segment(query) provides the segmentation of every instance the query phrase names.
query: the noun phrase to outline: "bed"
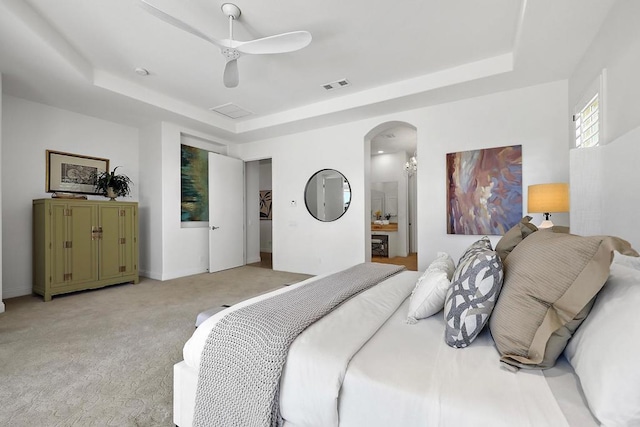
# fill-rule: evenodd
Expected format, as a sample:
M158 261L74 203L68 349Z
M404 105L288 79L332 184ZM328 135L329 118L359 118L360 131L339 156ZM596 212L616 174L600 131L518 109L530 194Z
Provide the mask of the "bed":
M626 241L608 238L584 238L550 230L532 232L524 220L515 229L515 241L507 242L508 252L499 257L505 274L502 292L494 287L481 292L485 301L495 296L491 309L473 333L465 333L461 343L449 314L454 312L455 291L451 288L465 272L458 267L486 252L487 238L474 243L455 264L450 280L442 280L442 272L435 267L423 272L403 271L356 295L304 330L291 344L279 383L279 410L285 426L458 426L462 425L521 426L561 426L640 425L640 368L634 359L640 349L640 328L635 328L640 297L640 263ZM204 321L184 346L184 360L174 366L174 423L182 427L193 425L199 371L207 336L227 315L278 295L306 287L331 275L321 276L236 304ZM534 293L531 301L509 306L518 287L506 276L520 274L535 284L563 275L575 264L579 270L559 299L553 303ZM505 350L505 346L522 344L505 339L504 328L538 310L546 313L536 324L535 334L531 333L529 351ZM439 273L431 288L446 292L444 307L437 304L418 315L413 300L429 271ZM533 351L545 323L562 322L563 330L550 336L564 340L561 346L550 340L543 346L543 355ZM570 256L592 250L589 260L577 262ZM542 263L529 252L533 246L545 259ZM546 357L555 351L550 363ZM575 241L585 245L574 248Z
M443 316L432 316L413 325L406 324L409 296L422 273L405 271L348 301L303 332L290 348L281 383L281 412L287 426L383 426L466 425L479 423L484 425L579 426L600 425L589 409L575 371L563 355L551 370L522 370L516 374L501 367L498 353L488 330L483 330L470 347L462 350L448 347L443 340L444 320ZM174 422L180 426L192 425L198 370L203 346L209 331L227 312L223 311L210 318L201 325L184 347L184 360L174 366ZM613 263L612 275L627 275L633 280L637 278L628 267ZM233 311L269 296L265 295L243 302L227 310ZM314 278L275 292L280 293L304 286L320 278Z

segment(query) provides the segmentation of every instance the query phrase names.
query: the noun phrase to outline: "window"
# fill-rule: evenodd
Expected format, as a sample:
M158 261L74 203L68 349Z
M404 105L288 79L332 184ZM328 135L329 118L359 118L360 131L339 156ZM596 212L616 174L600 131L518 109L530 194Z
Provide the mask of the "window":
M599 133L600 123L599 118L600 114L599 107L599 97L597 92L594 97L576 114L572 117L575 123L575 144L576 148L584 148L593 147L599 145Z
M607 69L602 69L601 73L587 85L582 90L581 96L577 97L577 102L575 102L573 112L573 118L575 134L575 148L585 148L594 147L606 144L608 142L606 133L607 115Z

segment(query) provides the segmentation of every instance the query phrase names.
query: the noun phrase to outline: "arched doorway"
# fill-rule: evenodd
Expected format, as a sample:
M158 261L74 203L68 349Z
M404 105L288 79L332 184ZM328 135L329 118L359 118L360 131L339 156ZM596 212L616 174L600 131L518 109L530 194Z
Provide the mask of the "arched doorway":
M366 259L378 262L389 262L406 265L412 269L417 269L417 168L411 167L417 164L417 128L409 123L398 121L389 121L376 126L365 135L365 209L365 249Z

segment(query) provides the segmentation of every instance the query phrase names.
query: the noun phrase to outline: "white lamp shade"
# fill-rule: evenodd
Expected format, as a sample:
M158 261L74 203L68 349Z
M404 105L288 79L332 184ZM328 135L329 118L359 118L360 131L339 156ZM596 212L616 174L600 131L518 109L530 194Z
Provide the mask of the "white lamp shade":
M528 213L536 213L569 212L569 187L567 183L551 183L549 184L544 184L532 185L528 187Z

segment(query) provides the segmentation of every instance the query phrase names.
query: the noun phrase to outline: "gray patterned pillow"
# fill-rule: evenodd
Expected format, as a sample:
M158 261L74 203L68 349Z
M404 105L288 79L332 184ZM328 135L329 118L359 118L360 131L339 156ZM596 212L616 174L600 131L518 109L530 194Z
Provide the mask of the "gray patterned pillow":
M452 284L447 293L444 310L444 314L446 323L445 340L449 346L459 348L467 347L480 332L488 320L501 289L503 281L503 270L502 261L495 251L487 249L476 252L462 261L454 272Z
M468 247L459 259L458 264L461 264L468 258L479 252L486 250L492 250L491 240L487 237L489 236L485 236L475 242Z

